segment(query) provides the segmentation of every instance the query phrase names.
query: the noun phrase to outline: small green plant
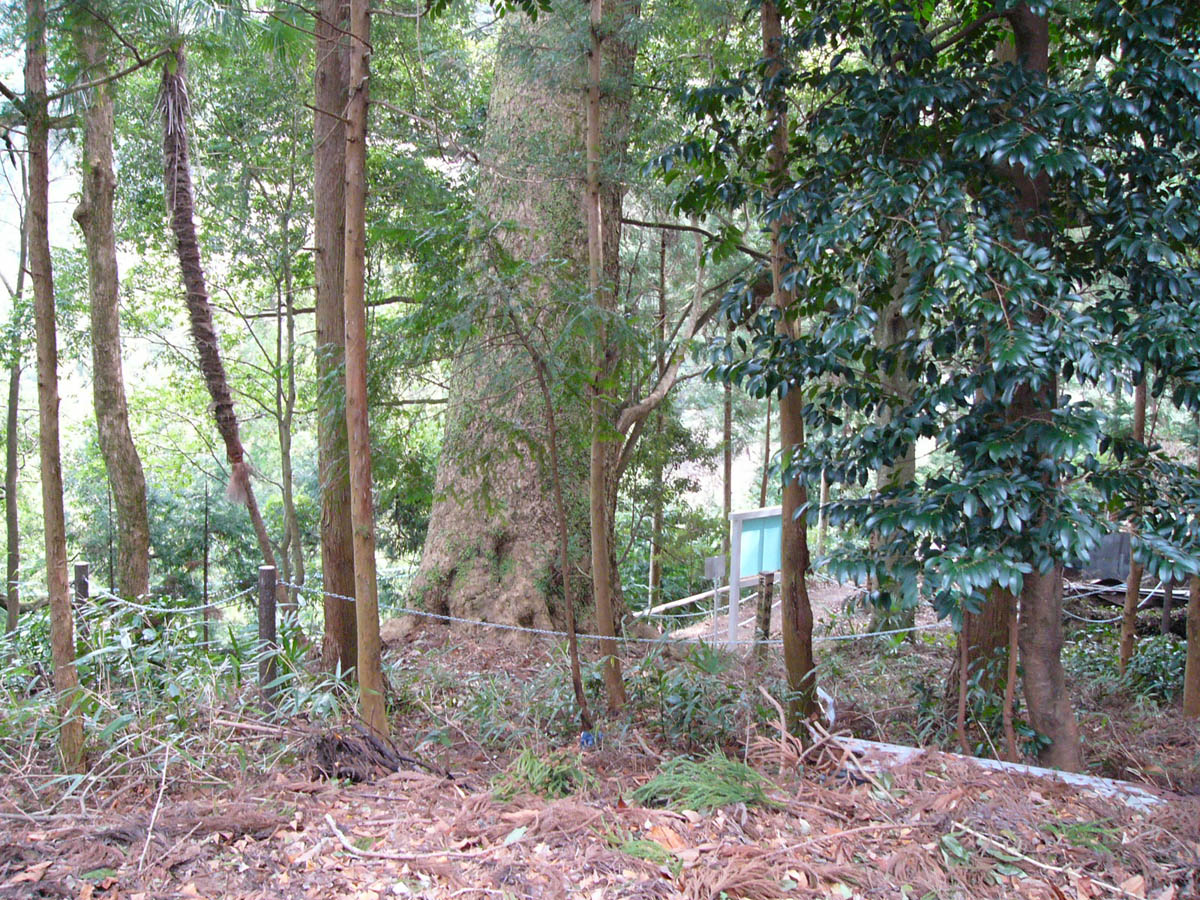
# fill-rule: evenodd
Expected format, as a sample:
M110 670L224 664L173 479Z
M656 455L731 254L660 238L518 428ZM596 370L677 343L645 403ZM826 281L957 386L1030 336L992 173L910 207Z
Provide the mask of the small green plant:
M493 782L493 792L498 800L505 802L524 792L537 794L550 799L557 799L585 791L593 787L596 782L594 776L583 768L581 754L560 750L548 750L527 746Z
M636 837L626 829L605 834L607 843L619 852L632 857L665 867L677 878L682 870L682 861L665 847L654 840Z
M630 672L631 692L641 704L656 712L662 736L670 742L690 750L708 746L729 744L735 740L737 712L748 706L740 685L733 685L721 676L730 665L726 656L705 645L698 645L689 652L683 665L675 664L656 653L649 656Z
M632 795L635 802L649 806L662 805L704 811L736 803L765 806L772 805L765 794L765 780L759 773L742 763L728 758L719 750L714 750L707 757L697 760L686 757L678 757L665 761L660 767L660 772L651 781L635 790Z
M1077 847L1090 849L1096 852L1108 855L1112 854L1111 844L1120 844L1120 829L1111 825L1108 819L1080 822L1052 822L1044 823L1040 826L1042 830Z
M1186 642L1172 634L1139 638L1135 652L1128 665L1123 680L1124 686L1136 695L1160 702L1168 703L1174 700L1182 688L1186 659Z

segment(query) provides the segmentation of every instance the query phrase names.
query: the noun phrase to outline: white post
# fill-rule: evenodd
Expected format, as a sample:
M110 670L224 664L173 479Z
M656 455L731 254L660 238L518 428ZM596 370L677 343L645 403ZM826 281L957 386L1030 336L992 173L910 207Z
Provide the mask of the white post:
M731 555L728 582L729 587L728 610L729 619L728 624L728 647L731 652L736 649L738 637L738 619L740 611L741 551L743 521L741 517L732 517L730 549Z

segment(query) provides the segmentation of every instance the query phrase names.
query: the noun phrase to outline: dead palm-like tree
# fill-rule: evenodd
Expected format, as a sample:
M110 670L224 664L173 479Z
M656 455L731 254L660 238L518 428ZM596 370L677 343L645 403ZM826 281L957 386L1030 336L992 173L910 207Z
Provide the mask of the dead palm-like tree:
M194 220L194 194L192 185L187 127L189 103L186 81L186 53L181 42L163 65L159 102L163 126L164 174L166 201L184 285L191 335L198 354L201 371L213 402L212 407L218 430L224 443L230 468L230 476L227 494L230 499L247 507L265 565L275 566L274 552L256 500L251 480L251 470L240 438L238 422L215 328Z

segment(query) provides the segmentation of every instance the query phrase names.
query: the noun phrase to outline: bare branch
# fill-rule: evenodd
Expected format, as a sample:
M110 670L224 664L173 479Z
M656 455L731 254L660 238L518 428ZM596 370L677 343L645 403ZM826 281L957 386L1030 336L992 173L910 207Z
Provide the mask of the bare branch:
M69 87L48 96L47 102L53 102L78 93L116 81L154 62L172 52L169 48L164 48L150 57L139 60L126 68L102 78L96 79Z
M639 227L654 228L682 232L688 232L698 234L713 240L721 240L720 235L698 226L684 224L680 223L650 222L622 216L621 220L622 224L627 224ZM736 246L740 251L756 259L769 261L768 255L740 243Z

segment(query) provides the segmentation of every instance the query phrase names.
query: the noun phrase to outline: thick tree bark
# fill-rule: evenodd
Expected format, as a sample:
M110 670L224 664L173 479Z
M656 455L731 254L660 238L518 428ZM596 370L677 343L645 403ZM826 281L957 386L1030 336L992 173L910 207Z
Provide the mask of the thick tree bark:
M1044 574L1032 573L1026 576L1020 602L1020 654L1024 671L1023 684L1031 725L1051 741L1039 754L1041 764L1076 772L1083 766L1080 738L1061 661L1063 638L1062 613L1062 563L1057 564ZM1044 73L1048 70L1049 30L1047 17L1036 14L1023 2L1005 14L1014 32L1017 64L1034 73ZM1017 194L1014 203L1014 231L1021 237L1028 236L1029 224L1041 217L1050 186L1046 174L1031 178L1022 167L1014 167L1009 176ZM1057 403L1057 380L1046 376L1037 390L1025 385L1017 390L1008 413L1013 422L1048 422ZM1059 485L1045 484L1048 491L1059 490Z
M357 641L354 602L341 598L354 596L354 575L346 421L344 406L344 351L345 157L346 147L343 114L348 102L348 56L343 37L346 15L345 0L322 0L314 28L317 37L315 83L314 148L314 217L316 304L318 461L321 493L321 560L324 595L324 631L322 659L325 670L348 672L357 665Z
M346 341L346 409L350 472L358 656L359 714L373 733L384 736L389 733L382 671L375 557L375 533L367 381L367 345L365 295L365 262L366 152L369 74L370 16L368 0L350 0L350 101L347 111L345 165L345 271L344 294Z
M1133 654L1136 637L1137 615L1140 599L1140 591L1143 574L1143 566L1136 559L1131 548L1130 555L1130 563L1122 614L1119 649L1119 670L1123 675ZM1133 410L1132 439L1139 444L1145 444L1148 373L1143 372L1142 380L1136 385Z
M810 565L806 516L800 513L807 504L807 487L801 478L783 476L780 601L785 670L792 695L788 707L791 728L798 729L799 721L816 709L815 663L812 640L813 619L807 583L807 572ZM787 384L779 405L780 444L785 464L804 450L803 397L798 385ZM772 189L777 191L787 179L788 124L786 104L782 96L771 97L770 109L775 122L769 161ZM773 0L767 0L762 5L761 22L764 58L768 59L766 73L770 79L782 72L782 37L779 11ZM782 222L777 217L771 224L771 267L774 305L785 310L794 297L781 286L787 261L781 236ZM791 333L794 325L782 314L779 326Z
M490 324L484 337L456 363L435 501L414 594L428 609L487 621L537 627L560 627L566 620L556 585L586 565L587 555L576 551L568 573L559 572L555 508L546 469L531 453L513 450L510 429L520 434L518 442L545 447L546 421L527 355L505 338L510 291L527 295L516 302L540 311L533 330L554 332L566 307L554 291L577 289L585 285L588 247L580 149L584 146L586 68L580 55L567 53L585 6L576 4L531 23L524 17L507 17L501 35L481 159L480 199L488 219L505 225L494 232L482 252L524 261L530 274L487 297ZM583 534L589 520L589 418L581 415L559 416L559 456L571 533ZM621 185L606 179L601 187L605 282L614 283L618 267ZM623 151L629 116L629 90L616 88L601 95L605 153ZM604 40L605 84L626 85L634 54L622 34L611 34ZM619 29L631 13L630 3L613 3L607 15ZM612 438L602 446L610 463L618 458L620 443ZM560 412L571 408L561 395L555 398ZM604 491L611 504L614 488L611 481Z
M149 562L150 540L145 479L141 462L131 435L122 369L119 300L119 284L113 214L116 181L113 163L114 118L113 103L107 84L93 90L90 104L84 112L85 134L82 162L82 198L73 215L84 235L88 258L94 403L98 436L116 509L117 535L116 591L121 597L138 598L149 592ZM108 60L103 37L98 31L98 25L84 23L76 34L77 48L91 80L107 76Z
M186 128L189 106L186 83L186 54L180 45L171 62L163 67L160 100L162 114L166 200L184 284L192 338L197 350L202 375L213 401L214 416L231 468L228 492L230 499L246 506L265 565L276 566L275 555L253 492L250 469L239 434L239 427L215 329L194 221L194 200L190 168L190 155Z
M51 624L51 650L58 710L61 719L58 741L65 771L79 773L85 771L83 723L76 706L79 696L79 683L75 663L74 626L68 575L58 413L59 408L55 303L48 225L49 166L45 28L47 22L44 0L25 0L27 40L25 67L26 110L30 188L27 218L30 275L33 284L37 356L39 411L39 436L46 564Z

